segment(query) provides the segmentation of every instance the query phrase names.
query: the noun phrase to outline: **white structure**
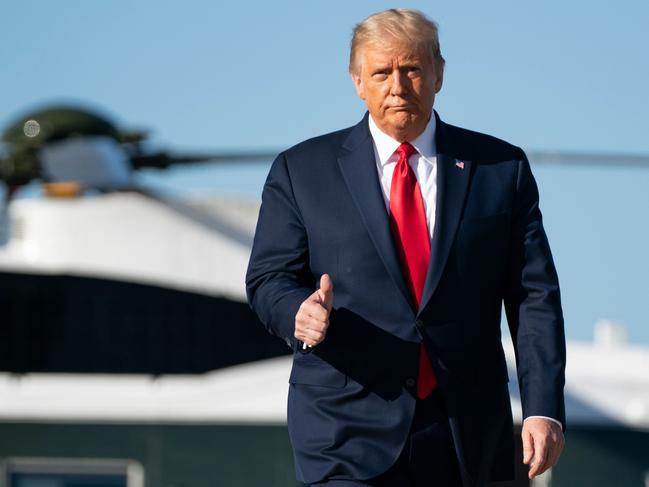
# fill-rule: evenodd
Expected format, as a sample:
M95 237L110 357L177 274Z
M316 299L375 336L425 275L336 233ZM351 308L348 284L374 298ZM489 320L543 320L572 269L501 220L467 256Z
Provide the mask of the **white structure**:
M180 202L162 200L131 192L123 192L95 196L66 199L40 198L15 200L11 203L9 215L9 242L0 248L0 271L88 276L159 285L171 288L245 300L245 276L258 204L242 202L235 204L226 200L213 200L209 212Z
M30 374L22 376L0 373L0 419L63 421L257 423L285 423L287 384L292 357L280 357L219 370L200 375L151 377L146 375ZM603 357L599 348L588 343L570 342L568 346L568 360L566 394L567 421L571 424L620 424L634 429L649 430L649 351L649 347L625 347ZM516 420L520 422L520 402L514 379L512 382L512 403Z

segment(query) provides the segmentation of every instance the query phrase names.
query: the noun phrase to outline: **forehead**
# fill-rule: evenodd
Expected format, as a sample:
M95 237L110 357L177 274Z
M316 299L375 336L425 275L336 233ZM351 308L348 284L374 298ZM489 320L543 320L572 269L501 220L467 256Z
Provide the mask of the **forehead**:
M410 63L425 64L432 62L431 56L425 53L421 46L396 40L390 41L383 40L381 41L369 42L361 46L361 63L366 65L385 64L402 63L406 62Z

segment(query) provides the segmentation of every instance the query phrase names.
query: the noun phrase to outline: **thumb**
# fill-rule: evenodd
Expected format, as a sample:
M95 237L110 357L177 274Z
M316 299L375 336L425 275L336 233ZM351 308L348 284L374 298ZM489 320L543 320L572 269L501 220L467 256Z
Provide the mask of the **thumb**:
M321 302L326 309L330 311L333 305L333 283L331 277L326 273L321 276L320 283L320 287L318 291L318 295L320 298Z
M534 447L532 435L528 431L524 431L522 436L523 450L523 464L529 464L529 463L533 457L534 453Z

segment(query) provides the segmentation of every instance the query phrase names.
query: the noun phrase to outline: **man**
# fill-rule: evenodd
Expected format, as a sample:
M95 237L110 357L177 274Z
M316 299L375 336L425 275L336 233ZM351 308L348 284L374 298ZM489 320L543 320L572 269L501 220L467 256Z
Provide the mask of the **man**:
M507 383L508 377L499 333L503 300L516 352L523 413L524 462L530 464L530 479L555 464L563 445L565 344L558 281L539 212L537 188L522 150L503 141L443 123L432 108L443 81L444 60L440 52L436 25L415 10L390 10L370 16L354 29L349 69L358 95L365 101L369 112L357 126L308 140L278 155L266 181L246 282L249 302L269 331L285 340L294 350L288 402L288 424L299 481L318 486L484 486L488 481L513 478L513 430Z

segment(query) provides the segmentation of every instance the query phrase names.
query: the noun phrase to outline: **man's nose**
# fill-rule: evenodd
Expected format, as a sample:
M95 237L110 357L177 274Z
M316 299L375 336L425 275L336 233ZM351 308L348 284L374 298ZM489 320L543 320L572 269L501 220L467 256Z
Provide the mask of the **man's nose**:
M396 70L395 71L392 76L391 95L396 96L400 96L407 92L408 79L406 74Z

